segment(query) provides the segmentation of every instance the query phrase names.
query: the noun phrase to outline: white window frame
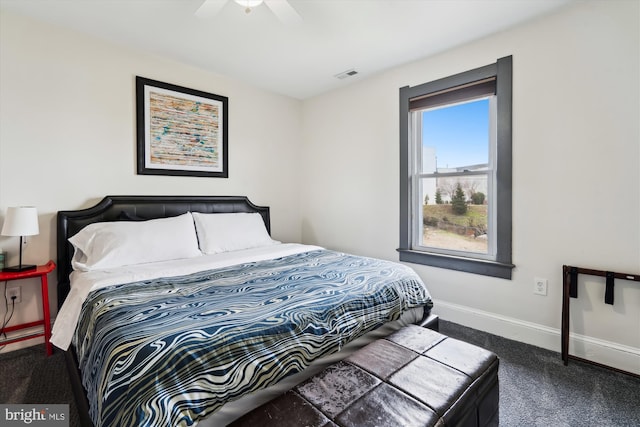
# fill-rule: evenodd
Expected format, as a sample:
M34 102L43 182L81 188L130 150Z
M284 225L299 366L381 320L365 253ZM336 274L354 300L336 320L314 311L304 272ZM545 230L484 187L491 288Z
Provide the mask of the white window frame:
M509 56L489 65L414 87L404 87L400 89L400 243L399 250L401 261L409 262L510 279L514 266L511 261L511 198L512 171L511 158L511 115L512 57ZM435 176L432 174L423 174L419 168L422 164L421 112L410 112L410 101L473 84L486 79L495 79L495 95L491 97L490 129L494 143L490 144L488 180L487 184L493 193L488 195L490 230L488 253L481 253L443 249L419 245L422 228L422 194L420 190L422 178ZM448 176L467 176L474 172L445 174ZM470 98L474 101L483 97L479 96ZM458 101L453 101L444 105L454 105Z

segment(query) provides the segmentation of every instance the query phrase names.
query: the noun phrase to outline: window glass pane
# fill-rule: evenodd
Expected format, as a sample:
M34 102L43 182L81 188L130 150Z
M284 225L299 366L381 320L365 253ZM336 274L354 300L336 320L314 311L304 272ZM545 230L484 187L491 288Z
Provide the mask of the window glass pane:
M464 251L487 254L489 246L488 228L489 204L487 188L488 184L487 174L441 178L421 178L422 205L418 241L420 246L457 251Z
M489 162L489 97L477 100L425 110L422 110L422 173L449 172L454 172L466 170L485 170Z

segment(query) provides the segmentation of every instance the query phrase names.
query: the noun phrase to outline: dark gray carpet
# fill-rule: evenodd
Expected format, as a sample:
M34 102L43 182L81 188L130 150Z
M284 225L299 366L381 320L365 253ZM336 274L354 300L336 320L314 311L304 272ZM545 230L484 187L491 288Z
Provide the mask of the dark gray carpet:
M559 353L517 342L441 320L440 333L483 347L496 353L500 360L499 374L500 390L500 426L518 426L560 427L565 426L640 427L640 379L635 377L576 361L570 360L568 366L564 366Z
M59 351L47 358L44 345L39 345L7 353L0 353L0 403L63 404L69 404L70 427L79 426L78 415L73 399L73 394L68 376L63 353Z
M500 358L500 426L529 427L595 426L602 427L640 427L640 379L588 364L572 361L565 368L558 353L524 344L441 320L440 331L444 334L477 345L495 352ZM78 426L78 418L68 377L63 354L59 351L49 358L45 357L44 347L40 345L8 353L0 353L0 403L70 403L70 426Z

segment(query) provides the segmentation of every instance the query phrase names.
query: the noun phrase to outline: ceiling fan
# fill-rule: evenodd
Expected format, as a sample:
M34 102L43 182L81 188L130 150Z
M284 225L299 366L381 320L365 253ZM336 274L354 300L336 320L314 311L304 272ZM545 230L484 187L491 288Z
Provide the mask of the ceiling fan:
M286 24L293 24L301 22L302 18L287 0L232 0L237 4L245 8L245 13L250 13L252 9L257 7L264 3L274 14L279 19ZM205 0L195 12L196 16L203 18L210 18L218 14L229 0Z

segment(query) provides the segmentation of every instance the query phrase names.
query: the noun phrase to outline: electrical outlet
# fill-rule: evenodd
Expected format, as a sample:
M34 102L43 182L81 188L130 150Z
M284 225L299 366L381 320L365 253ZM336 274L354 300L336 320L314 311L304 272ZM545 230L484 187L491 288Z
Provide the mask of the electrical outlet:
M547 294L547 286L548 284L547 279L543 278L534 278L534 291L533 289L534 294L546 296Z
M17 304L21 302L21 288L19 287L9 287L11 288L7 288L6 293L7 299L9 304L13 303L12 302ZM15 300L11 299L15 296Z

